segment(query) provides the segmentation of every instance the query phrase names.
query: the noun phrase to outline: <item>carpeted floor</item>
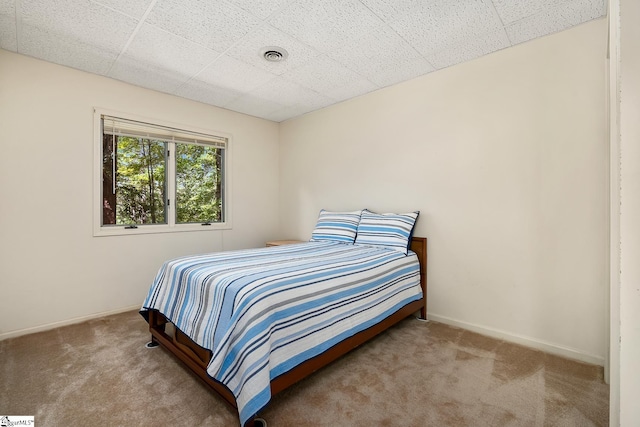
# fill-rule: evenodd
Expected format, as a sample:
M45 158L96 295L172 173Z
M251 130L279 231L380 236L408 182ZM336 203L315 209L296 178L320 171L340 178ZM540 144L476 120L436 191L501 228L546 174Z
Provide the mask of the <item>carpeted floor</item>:
M602 381L602 368L569 360L434 322L426 323L407 318L396 326L276 397L261 414L270 427L288 426L608 426L608 386ZM148 426L175 425L198 426L239 426L237 414L164 350L143 348L149 337L144 319L136 312L129 312L54 330L0 341L0 415L34 415L37 426Z

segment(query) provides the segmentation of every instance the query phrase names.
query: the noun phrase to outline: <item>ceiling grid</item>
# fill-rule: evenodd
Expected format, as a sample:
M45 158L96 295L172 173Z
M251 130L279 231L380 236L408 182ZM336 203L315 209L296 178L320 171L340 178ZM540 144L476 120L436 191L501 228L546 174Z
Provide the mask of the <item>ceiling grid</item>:
M605 16L607 0L227 0L208 1L188 0L0 0L0 48L201 102L278 122L410 79ZM278 46L288 51L288 57L282 62L268 62L261 56L265 46Z

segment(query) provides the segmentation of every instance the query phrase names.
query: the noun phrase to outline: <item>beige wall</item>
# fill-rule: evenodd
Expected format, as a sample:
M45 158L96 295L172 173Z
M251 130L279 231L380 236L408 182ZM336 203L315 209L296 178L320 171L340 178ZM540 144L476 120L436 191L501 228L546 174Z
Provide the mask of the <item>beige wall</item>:
M265 240L278 237L278 124L148 90L0 50L0 271L0 338L45 328L99 314L140 306L160 264L168 258L184 254L263 245ZM171 122L229 133L232 137L233 229L226 231L189 232L117 237L93 237L93 107L101 107Z
M416 235L429 237L429 317L595 363L603 363L607 351L608 167L605 97L606 20L602 19L376 92L281 124L280 179L282 238L309 238L319 209L351 210L364 207L377 211L421 210Z
M422 210L416 234L429 237L429 311L432 318L600 364L606 352L607 243L607 157L604 80L605 20L599 20L370 94L279 125L21 56L0 50L0 178L3 182L0 192L0 299L4 302L0 338L140 304L161 261L186 253L256 246L271 238L309 238L319 208L389 211ZM93 107L97 106L233 134L233 231L99 237L92 237Z

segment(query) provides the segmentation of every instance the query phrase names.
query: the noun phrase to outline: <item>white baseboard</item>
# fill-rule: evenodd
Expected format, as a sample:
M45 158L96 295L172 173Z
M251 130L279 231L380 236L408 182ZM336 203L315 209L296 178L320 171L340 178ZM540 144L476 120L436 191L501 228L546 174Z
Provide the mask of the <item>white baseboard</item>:
M594 355L582 352L578 350L539 340L534 339L500 330L486 327L479 325L457 320L444 316L428 313L428 319L475 332L484 335L522 345L553 354L595 365L604 366L604 357Z
M436 314L428 313L428 319L475 332L480 334L515 343L550 353L587 363L604 366L604 357L594 355L585 353L578 350L542 341L492 328L457 320ZM0 334L0 341L10 338L49 330L98 318L121 313L140 309L139 305L108 311L47 324L35 327L18 330Z
M35 327L22 329L0 334L0 341L11 338L34 333L41 332L65 326L79 323L90 320L107 316L140 309L141 305L137 305L118 309L74 318L63 321L51 323Z

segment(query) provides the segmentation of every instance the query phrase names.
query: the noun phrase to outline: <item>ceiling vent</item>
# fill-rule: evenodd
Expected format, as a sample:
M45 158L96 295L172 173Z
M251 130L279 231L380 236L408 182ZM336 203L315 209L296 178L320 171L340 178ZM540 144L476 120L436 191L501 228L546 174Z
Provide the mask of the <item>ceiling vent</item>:
M281 62L285 60L288 56L288 52L284 49L280 47L274 46L269 46L264 48L260 51L265 60L272 62Z

